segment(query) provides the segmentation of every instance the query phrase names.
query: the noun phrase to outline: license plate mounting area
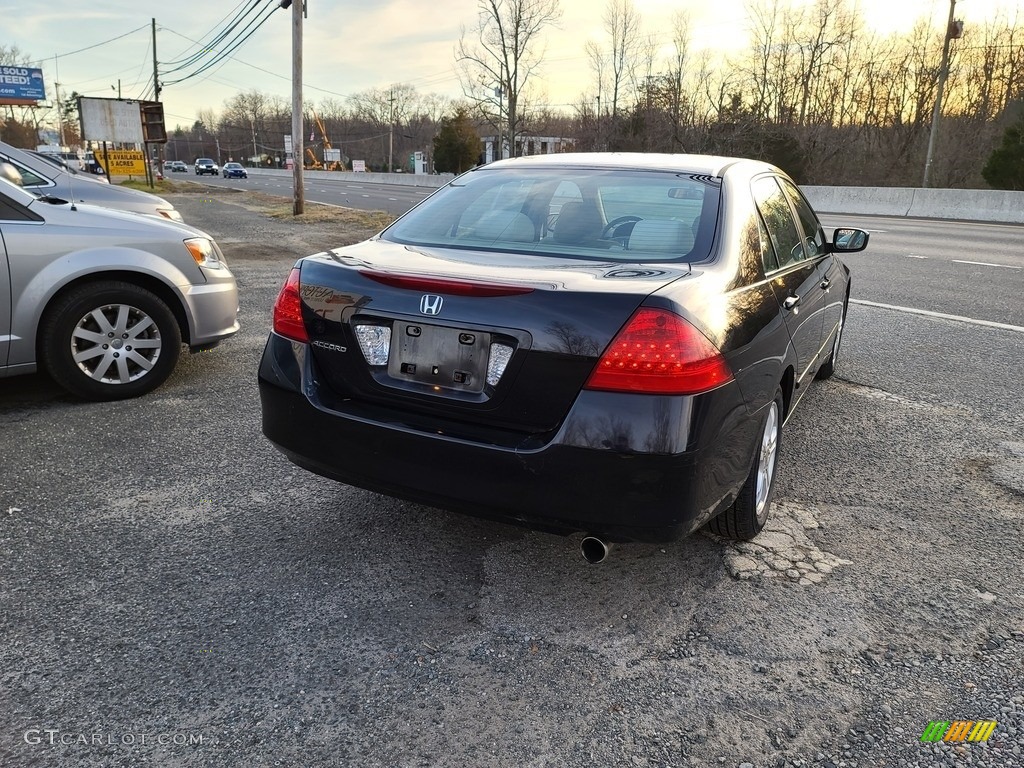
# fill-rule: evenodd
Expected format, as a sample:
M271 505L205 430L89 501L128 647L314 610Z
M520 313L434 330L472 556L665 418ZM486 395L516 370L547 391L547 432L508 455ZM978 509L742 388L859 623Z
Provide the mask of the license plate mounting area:
M485 385L491 336L486 332L396 320L393 325L392 340L387 374L395 379L428 385L437 390L449 390L478 393L483 391Z

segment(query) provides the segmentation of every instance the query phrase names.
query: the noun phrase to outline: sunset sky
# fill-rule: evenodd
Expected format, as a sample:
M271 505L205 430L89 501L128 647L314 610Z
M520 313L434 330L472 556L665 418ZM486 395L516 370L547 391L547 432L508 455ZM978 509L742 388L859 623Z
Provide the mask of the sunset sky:
M158 55L162 71L197 49L191 41L203 41L243 4L237 2L126 0L50 0L28 4L23 0L0 0L0 16L4 21L0 44L17 46L43 68L50 98L54 79L59 79L62 96L74 91L97 97L115 97L119 78L124 98L142 97L152 73L150 18L156 17ZM454 48L462 28L475 22L475 0L309 0L304 45L306 100L339 99L369 88L407 82L422 92L459 97L462 93L454 67ZM224 101L236 92L253 89L290 97L290 11L277 10L229 60L197 77L164 88L163 97L169 125L190 125L200 109L222 110ZM546 102L556 108L569 106L594 85L583 46L588 39L603 40L601 0L562 0L563 20L546 35L546 56L541 78ZM690 17L690 49L742 50L748 27L747 0L634 0L646 30L667 47L672 12L683 9ZM906 30L920 17L929 17L941 29L948 12L949 0L856 0L868 24L880 32ZM972 26L1000 14L1024 24L1023 0L959 0L956 16L964 20L968 36ZM168 83L177 75L167 72L161 78ZM103 43L85 52L76 50Z

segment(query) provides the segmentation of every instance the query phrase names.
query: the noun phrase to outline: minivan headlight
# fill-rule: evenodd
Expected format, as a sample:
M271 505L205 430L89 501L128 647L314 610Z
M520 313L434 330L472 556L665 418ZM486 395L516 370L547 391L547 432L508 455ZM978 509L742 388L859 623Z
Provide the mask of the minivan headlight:
M205 238L194 238L183 241L185 245L198 265L209 267L220 267L219 252L213 242Z

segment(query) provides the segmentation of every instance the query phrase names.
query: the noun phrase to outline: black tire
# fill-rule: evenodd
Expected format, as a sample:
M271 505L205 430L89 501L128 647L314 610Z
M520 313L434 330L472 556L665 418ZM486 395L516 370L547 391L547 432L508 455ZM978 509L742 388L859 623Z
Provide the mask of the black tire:
M842 336L845 325L845 320L847 312L848 300L848 296L844 301L843 308L840 321L830 354L829 358L820 366L815 376L816 379L823 380L830 378L834 374L837 363Z
M38 347L42 366L59 385L78 397L98 401L115 400L141 396L159 387L173 371L181 350L181 332L173 313L159 297L144 288L122 281L103 281L80 286L63 295L48 309L40 326Z
M708 522L708 529L719 536L739 540L751 540L765 527L770 510L774 488L775 471L781 442L784 411L782 391L777 387L774 400L763 412L755 455L751 470L733 505ZM766 457L769 441L774 445L770 456ZM766 486L762 493L761 479Z

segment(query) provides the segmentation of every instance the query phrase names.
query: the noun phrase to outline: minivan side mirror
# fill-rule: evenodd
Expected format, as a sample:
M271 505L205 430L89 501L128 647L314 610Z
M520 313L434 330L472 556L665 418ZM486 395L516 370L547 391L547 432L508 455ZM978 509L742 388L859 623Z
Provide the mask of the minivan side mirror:
M839 228L834 231L833 239L829 249L832 252L838 252L849 253L863 251L867 246L869 238L869 234L864 230L849 228Z

